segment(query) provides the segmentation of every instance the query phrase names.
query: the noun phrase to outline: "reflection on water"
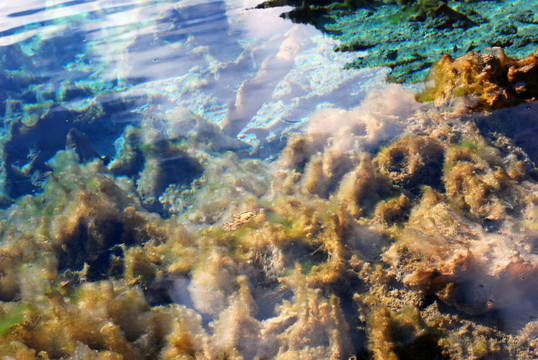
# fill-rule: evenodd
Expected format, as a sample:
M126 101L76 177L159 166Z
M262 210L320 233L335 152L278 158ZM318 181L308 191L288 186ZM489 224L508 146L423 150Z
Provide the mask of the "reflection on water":
M278 143L284 131L299 124L320 107L337 106L349 107L358 103L369 87L380 81L382 72L342 70L342 65L350 59L332 52L334 42L320 35L312 28L296 26L279 18L273 11L246 10L248 4L233 2L197 2L106 1L102 2L80 2L27 4L24 10L16 8L4 11L2 97L5 101L2 111L5 127L18 126L17 118L27 129L13 131L15 138L5 140L18 143L47 141L48 147L33 149L40 155L29 163L23 158L28 156L18 145L8 144L8 148L17 147L7 168L8 178L14 178L9 166L26 169L16 180L28 183L33 170L42 171L42 164L61 148L67 131L72 127L85 131L101 156L112 156L114 150L110 145L126 124L138 124L143 114L149 117L151 112L185 107L223 128L226 133L240 138L255 150L269 142ZM4 192L16 196L33 187L6 184ZM93 117L92 122L97 122L109 130L104 134L93 126L87 126L83 117ZM53 127L55 135L46 134L33 126ZM270 156L270 149L261 147L260 155Z
M307 25L294 24L279 17L280 9L253 9L257 1L28 1L0 5L0 114L2 121L0 144L0 355L17 358L114 359L262 359L531 358L536 355L538 288L536 150L536 102L488 114L460 116L418 101L411 88L384 82L388 69L342 69L356 55L333 52L337 42Z

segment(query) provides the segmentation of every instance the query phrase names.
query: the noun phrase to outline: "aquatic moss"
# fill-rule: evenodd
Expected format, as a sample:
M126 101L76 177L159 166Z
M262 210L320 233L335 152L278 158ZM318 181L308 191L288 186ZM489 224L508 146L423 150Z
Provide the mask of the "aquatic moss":
M519 238L527 238L524 234L512 235L512 239L494 236L486 231L479 223L469 220L468 211L459 211L446 203L442 195L429 190L424 193L421 204L413 209L410 219L398 241L383 255L385 260L398 268L404 274L404 281L409 287L436 294L444 301L470 314L482 313L498 307L509 306L511 301L499 289L513 284L510 273L516 268L523 273L537 271L528 262L526 254L516 258L506 258L500 253L482 251L482 246L488 242L488 247L499 249L504 247L504 241L509 241L511 247L520 242ZM497 210L490 207L489 216L500 216L496 221L514 221L504 214L498 215ZM487 265L491 261L499 261L502 265L494 270ZM501 287L497 282L509 281Z
M32 360L36 359L36 351L32 349L27 347L23 342L17 341L12 341L8 342L4 342L0 343L0 353L6 356L12 356L19 360Z
M416 9L412 7L407 7L392 15L388 18L390 23L395 24L399 23L406 20L409 16L417 12L417 9Z
M365 154L361 156L360 164L354 170L349 172L343 176L335 195L336 199L342 202L352 216L358 218L372 212L376 202L390 193L390 186L385 177L378 173L373 165L370 155Z
M394 360L399 359L394 351L394 346L391 333L391 323L390 312L384 308L380 308L372 313L369 319L370 328L369 335L369 349L372 353L374 359L383 359Z
M379 202L376 207L374 214L374 219L389 224L396 222L397 223L402 223L406 221L408 217L411 207L411 203L408 197L402 194L398 197Z
M504 210L503 202L514 194L510 195L511 181L503 165L499 162L498 153L494 149L478 145L471 141L465 140L458 146L450 148L447 152L443 178L447 196L451 199L456 206L468 210L472 215L486 217L493 219L501 217Z
M146 283L150 283L156 279L158 269L155 263L160 263L159 259L152 259L144 250L146 249L139 247L131 247L125 251L125 264L124 277L127 282L131 282L140 279Z

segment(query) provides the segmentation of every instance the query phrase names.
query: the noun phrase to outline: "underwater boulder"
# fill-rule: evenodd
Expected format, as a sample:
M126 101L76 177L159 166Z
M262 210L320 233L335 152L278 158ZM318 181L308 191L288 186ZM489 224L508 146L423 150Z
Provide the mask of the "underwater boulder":
M125 125L111 122L109 116L103 113L101 107L97 104L92 105L84 111L73 110L61 105L56 104L34 124L30 125L16 120L11 127L9 136L5 137L3 145L3 159L5 163L2 172L7 180L0 185L5 195L11 197L10 202L6 199L1 201L3 203L10 203L23 195L35 193L39 188L47 172L52 169L46 163L59 151L65 149L73 149L77 154L80 161L87 162L95 158L106 160L108 152L108 143L110 139L116 137Z
M79 204L68 218L56 221L55 225L58 257L58 266L60 271L68 269L73 271L85 269L86 275L90 281L109 276L116 277L123 272L123 265L120 259L123 254L120 246L114 246L123 243L122 239L124 232L122 214L115 205L103 199L99 199L91 194L83 192L73 199Z
M159 202L158 197L163 194L167 187L172 184L188 185L195 179L201 175L203 170L199 163L181 150L171 150L161 157L146 160L144 168L137 181L137 189L142 199L143 204L148 210L163 213L167 213L162 204Z
M44 183L44 194L37 194L37 200L28 196L20 204L37 219L41 219L48 242L57 261L57 267L60 272L71 271L84 271L81 275L88 280L94 281L106 277L118 278L124 274L124 246L144 243L150 240L163 241L158 229L159 225L153 226L155 219L142 209L135 197L116 183L106 167L97 158L84 165L79 164L78 155L71 150L59 152L48 164L53 170ZM54 216L50 216L51 210Z
M3 259L0 263L0 273L2 274L0 277L0 300L5 301L11 301L15 299L20 289L20 286L18 282L18 276L17 269L22 262L22 256L21 251L16 251L4 249L0 249L0 259Z
M181 212L187 203L184 195L190 190L195 180L200 180L209 165L207 158L214 155L219 155L228 151L233 151L238 157L247 155L245 144L224 134L220 128L185 108L178 108L173 110L152 111L140 126L127 126L123 134L115 141L116 155L107 167L117 176L123 175L127 176L136 183L136 189L144 207L148 210L164 215ZM238 183L244 181L237 179Z
M415 307L408 307L400 311L395 312L381 306L378 306L371 311L368 320L368 348L374 360L421 359L449 359L442 352L439 342L440 336L436 328L430 328L421 316L420 311Z
M522 188L517 186L526 176L524 165L517 157L509 155L503 158L501 152L496 148L488 145L483 141L464 140L459 144L449 148L446 152L446 159L443 169L442 181L445 189L446 200L454 206L464 211L467 217L482 221L496 221L504 219L508 215L520 215L525 205Z
M335 198L343 204L351 215L357 218L364 215L366 210L371 210L374 206L376 202L380 200L383 196L390 193L391 187L388 181L376 171L368 154L362 154L359 165L354 169L343 176L341 181L335 194Z
M136 177L139 172L143 169L144 163L144 156L141 149L139 148L140 136L140 131L132 125L128 125L121 136L115 141L115 145L116 149L114 158L108 165L109 170L115 175L118 176L124 175L130 177Z
M342 311L340 300L337 296L333 295L327 298L318 290L307 287L301 272L301 268L297 267L292 275L285 280L294 291L294 298L290 301L285 300L276 309L277 315L263 322L263 327L260 334L263 340L262 357L280 359L303 358L346 359L355 351L350 335L350 327Z

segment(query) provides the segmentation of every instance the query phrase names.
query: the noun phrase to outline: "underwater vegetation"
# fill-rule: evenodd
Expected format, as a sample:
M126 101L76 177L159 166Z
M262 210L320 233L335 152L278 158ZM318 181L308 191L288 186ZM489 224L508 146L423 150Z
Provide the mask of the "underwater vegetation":
M473 50L480 51L492 47L502 47L508 56L522 58L535 50L538 45L536 13L534 2L492 1L447 1L429 0L407 1L403 0L393 1L296 1L270 0L261 3L258 8L288 5L295 6L294 10L283 15L295 21L310 23L339 39L342 43L334 50L359 52L356 59L346 66L351 67L390 67L392 71L389 76L389 80L401 83L413 83L425 80L430 68L445 54L453 58L460 57Z
M503 47L512 41L521 51L533 47L525 56L509 56L497 48L488 52L472 52L462 57L438 56L427 86L420 95L397 84L382 84L355 107L347 110L329 107L315 113L300 132L288 132L281 149L269 159L256 158L225 124L221 127L187 109L171 105L148 93L130 100L113 94L115 87L111 82L78 82L88 72L83 54L70 66L60 53L57 61L69 71L64 84L33 86L47 81L28 76L42 64L24 51L59 50L46 42L27 49L18 44L1 49L14 54L1 59L5 71L1 73L4 129L1 145L3 190L0 214L0 359L377 359L536 359L538 355L538 169L535 35L518 36L536 27L536 17L522 3L507 15L507 27L494 25ZM496 15L490 10L500 2L375 1L296 3L296 18L334 21L327 28L344 24L342 14L385 24L374 31L408 25L427 40L422 53L406 48L404 28L398 49L420 60L406 60L393 49L377 58L394 61L392 74L419 75L426 71L426 52L437 34L490 30ZM374 45L349 42L350 50L379 51ZM127 122L111 116L125 113L132 115ZM8 58L16 58L20 63L6 64ZM8 89L30 87L21 93ZM242 95L248 104L248 88Z
M417 103L413 92L389 83L352 110L327 109L313 116L304 132L290 136L284 149L271 163L253 158L216 126L186 110L156 112L137 125L127 126L117 140L117 152L107 163L97 156L84 161L74 147L59 151L48 161L39 192L23 196L3 211L0 226L0 355L21 359L345 359L350 357L380 359L472 359L495 358L532 359L538 355L538 290L537 227L538 192L535 165L513 141L492 129L479 131L480 118L464 118L442 113L434 105ZM157 131L165 123L168 132Z

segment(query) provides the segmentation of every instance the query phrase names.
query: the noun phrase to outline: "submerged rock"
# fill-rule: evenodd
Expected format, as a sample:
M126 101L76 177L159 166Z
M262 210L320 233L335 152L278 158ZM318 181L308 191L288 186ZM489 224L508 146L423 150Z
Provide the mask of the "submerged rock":
M425 80L431 66L446 54L452 57L460 57L472 50L482 50L496 46L503 47L510 56L524 57L538 45L533 3L520 3L514 6L508 1L440 1L436 0L404 1L389 0L381 1L310 1L303 2L292 0L290 1L265 1L257 7L292 5L295 9L283 15L297 22L307 22L343 41L335 50L357 52L357 59L349 63L347 67L373 67L386 66L392 69L389 79L397 82L412 83Z
M374 161L379 168L381 173L389 177L394 184L405 190L416 193L419 189L420 185L438 186L440 182L444 155L444 149L441 143L434 139L426 137L417 137L412 136L402 139L381 150L376 157Z
M75 128L71 128L67 134L66 139L66 149L73 149L77 153L79 157L82 162L86 162L95 158L100 158L100 156L94 148L89 137L84 133L80 131Z

